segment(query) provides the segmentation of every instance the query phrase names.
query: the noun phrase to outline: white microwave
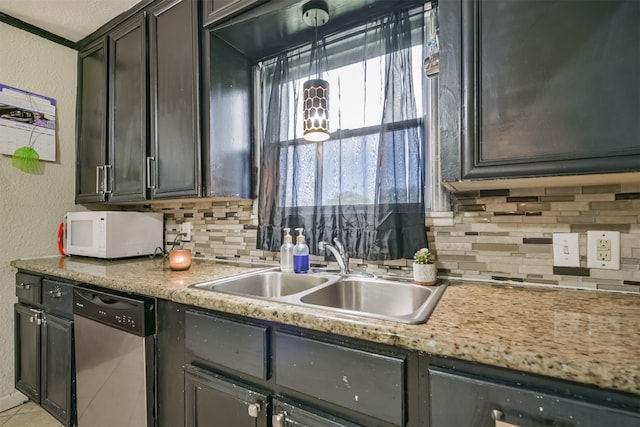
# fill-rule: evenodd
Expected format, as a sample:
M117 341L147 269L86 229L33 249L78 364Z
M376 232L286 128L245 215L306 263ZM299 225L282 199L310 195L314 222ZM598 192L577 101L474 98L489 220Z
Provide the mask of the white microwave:
M153 254L157 247L163 248L163 240L164 230L162 213L109 211L89 211L87 212L70 212L66 214L64 224L64 254L69 255L77 255L107 259L112 259L139 256Z

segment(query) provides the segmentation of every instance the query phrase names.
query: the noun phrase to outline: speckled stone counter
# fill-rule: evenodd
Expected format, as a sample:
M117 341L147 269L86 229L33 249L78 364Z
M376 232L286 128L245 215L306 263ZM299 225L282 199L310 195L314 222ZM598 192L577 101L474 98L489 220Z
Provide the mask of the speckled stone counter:
M414 325L349 316L321 310L191 288L192 284L239 274L270 266L230 264L196 260L188 271L176 272L170 270L165 260L138 259L117 261L104 261L81 258L54 257L13 261L11 265L16 268L113 289L171 300L175 302L392 345L440 356L451 357L624 391L640 395L640 295L462 282L451 282L435 310L426 324Z

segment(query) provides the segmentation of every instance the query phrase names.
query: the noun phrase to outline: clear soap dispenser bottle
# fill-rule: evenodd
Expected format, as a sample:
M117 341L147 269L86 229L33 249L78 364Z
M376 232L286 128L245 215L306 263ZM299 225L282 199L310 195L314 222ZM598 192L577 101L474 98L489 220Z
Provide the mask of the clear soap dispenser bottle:
M293 249L293 268L295 273L307 273L309 269L309 249L305 241L305 238L303 234L304 228L296 228L295 230L300 234L296 238L296 244Z
M280 249L280 267L282 272L287 272L289 273L294 271L293 266L293 256L294 246L292 242L292 237L290 234L290 228L284 228L285 235L284 238L284 242Z

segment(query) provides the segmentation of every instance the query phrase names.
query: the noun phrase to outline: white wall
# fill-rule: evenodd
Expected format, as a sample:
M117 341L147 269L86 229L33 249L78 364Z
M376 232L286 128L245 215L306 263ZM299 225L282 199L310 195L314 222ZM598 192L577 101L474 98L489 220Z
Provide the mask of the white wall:
M15 270L8 265L11 259L52 255L57 255L56 234L58 225L64 213L76 209L74 205L75 165L75 114L77 67L77 52L0 22L0 83L51 97L57 100L57 162L41 162L40 174L27 174L13 167L9 156L0 156L0 370L0 411L9 407L14 400L14 364L13 305L16 301L14 289Z

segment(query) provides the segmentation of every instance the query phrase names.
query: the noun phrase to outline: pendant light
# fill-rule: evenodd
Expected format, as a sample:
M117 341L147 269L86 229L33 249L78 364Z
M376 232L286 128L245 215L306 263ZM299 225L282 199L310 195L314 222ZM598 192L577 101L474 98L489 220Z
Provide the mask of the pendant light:
M327 23L329 19L328 7L326 1L311 1L303 5L303 21L309 26L315 28L316 70L316 78L306 81L303 85L303 136L305 140L315 142L325 141L329 139L329 104L328 100L329 92L329 82L320 78L319 69L319 56L317 28Z

